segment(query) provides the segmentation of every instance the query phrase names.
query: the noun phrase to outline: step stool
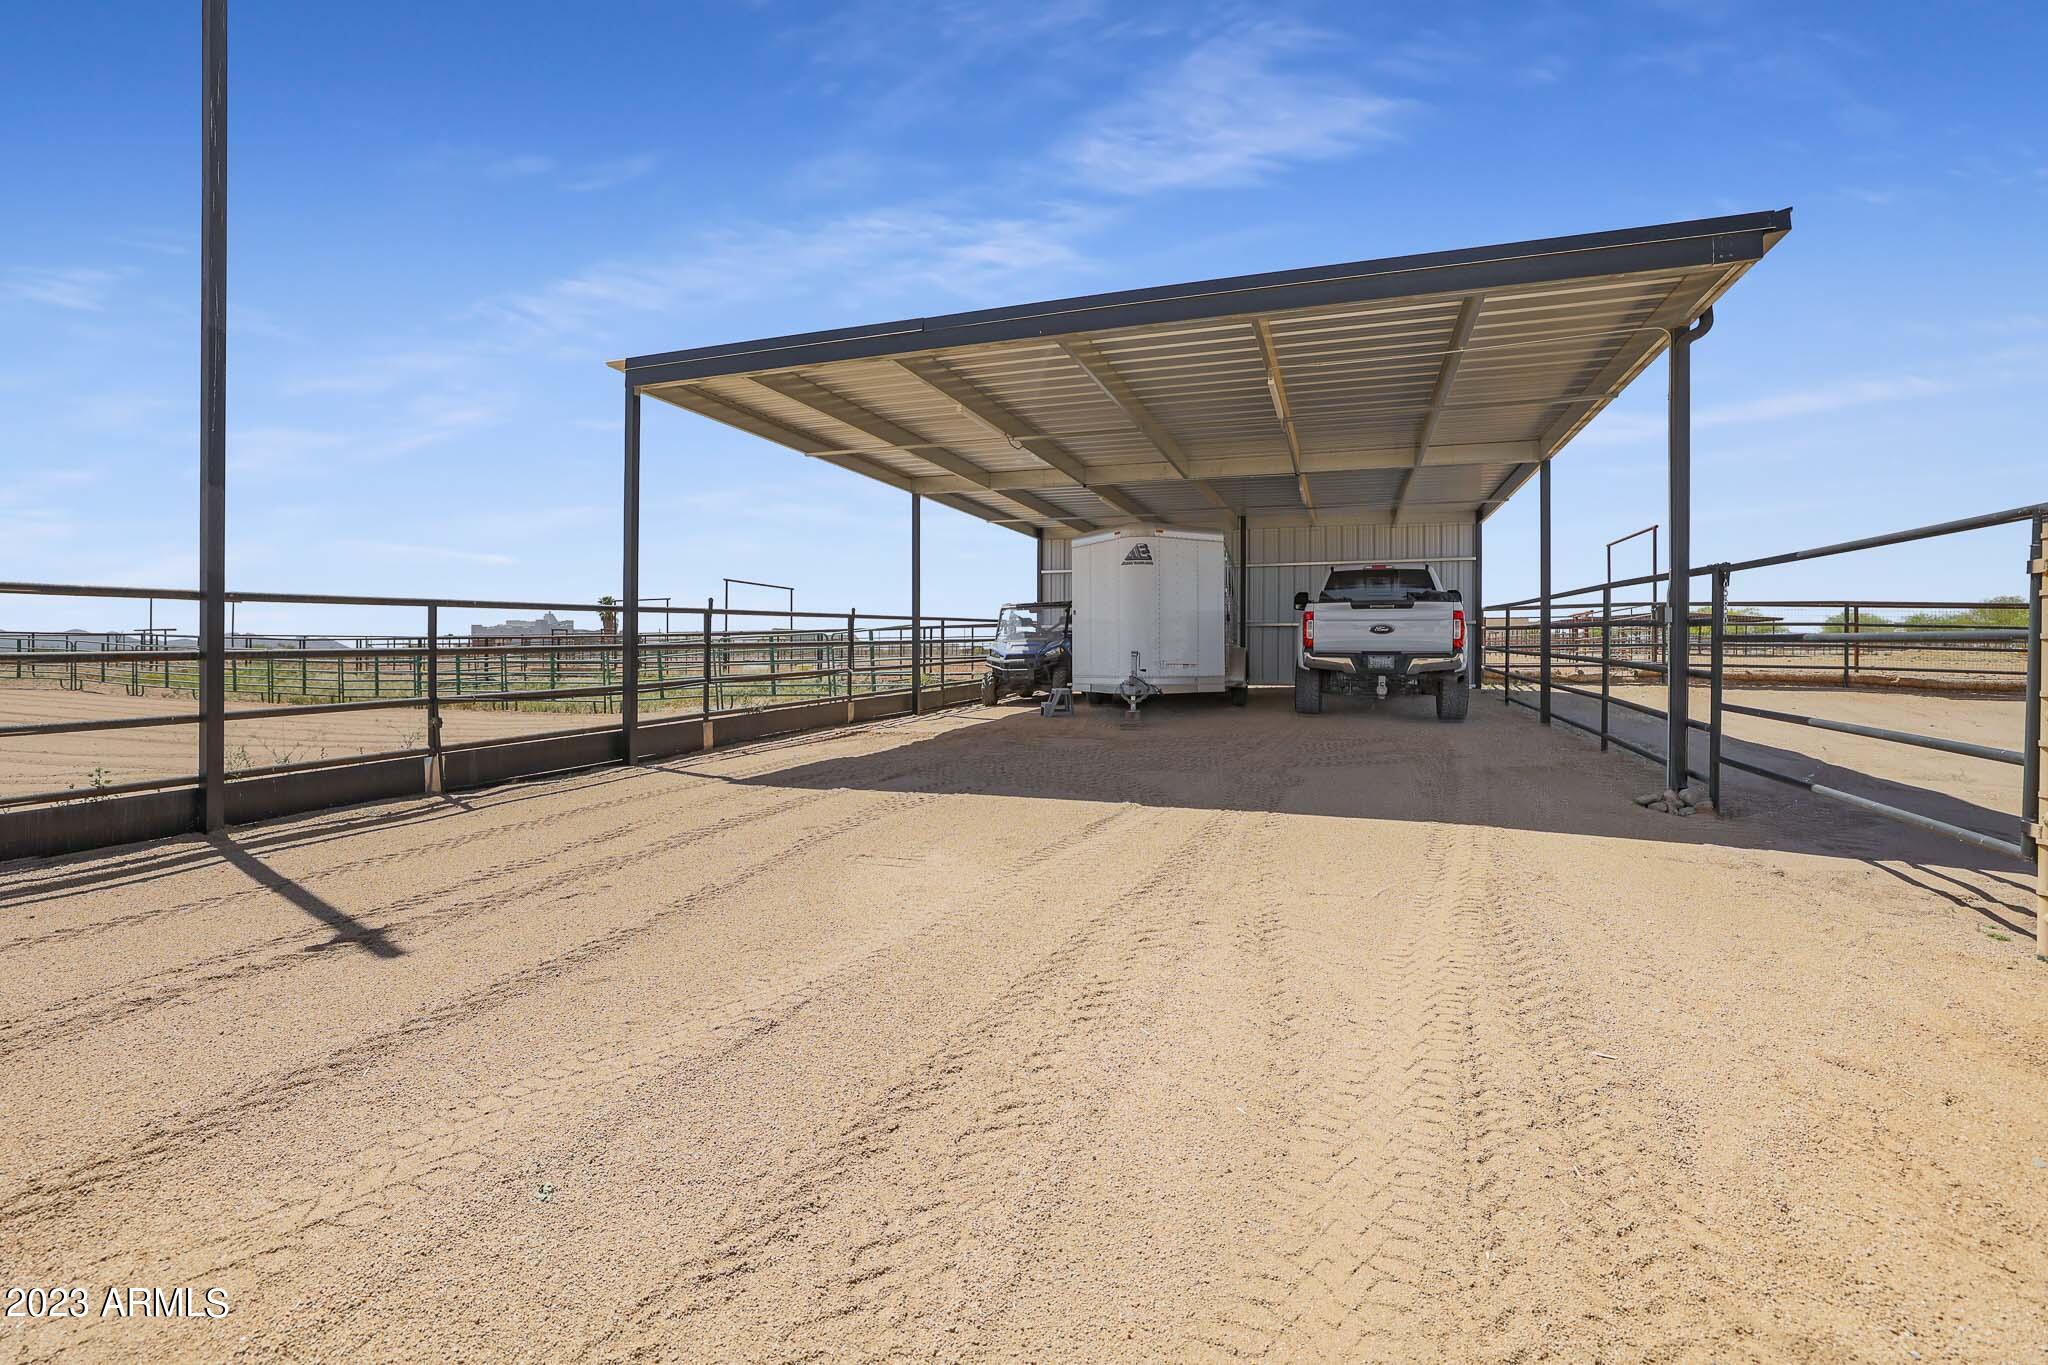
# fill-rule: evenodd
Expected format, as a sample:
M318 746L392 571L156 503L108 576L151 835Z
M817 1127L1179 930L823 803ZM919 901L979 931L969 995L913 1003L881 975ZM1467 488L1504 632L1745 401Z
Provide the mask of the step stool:
M1075 711L1070 688L1064 687L1056 687L1050 689L1046 700L1040 704L1040 716L1049 717L1064 715L1074 715Z

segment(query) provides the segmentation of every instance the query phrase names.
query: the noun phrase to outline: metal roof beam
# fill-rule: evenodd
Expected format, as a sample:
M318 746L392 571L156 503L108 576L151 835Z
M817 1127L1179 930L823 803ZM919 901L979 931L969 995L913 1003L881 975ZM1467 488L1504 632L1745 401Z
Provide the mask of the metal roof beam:
M1094 343L1084 338L1068 337L1055 340L1060 349L1082 369L1103 393L1133 424L1184 479L1195 485L1215 507L1229 509L1229 505L1215 489L1192 473L1192 461L1178 441L1155 417Z
M987 482L972 484L953 475L924 476L913 480L918 491L965 491L972 487L1003 491L1012 489L1047 490L1072 486L1066 476L1053 469L1022 469L991 472ZM1504 465L1526 463L1538 458L1534 441L1509 441L1433 447L1430 467ZM1412 461L1412 448L1404 446L1355 452L1303 452L1302 465L1307 474L1406 469ZM1193 463L1197 474L1204 480L1293 475L1293 461L1286 455L1200 457ZM1094 474L1108 484L1125 485L1180 482L1180 472L1162 460L1100 465Z
M1304 467L1299 439L1284 376L1268 318L1255 319L1254 325L1266 373L1269 393L1276 417L1281 423L1298 492L1313 521L1315 506Z
M890 446L912 454L1042 518L1053 520L1083 530L1093 530L1096 524L1026 491L995 491L988 472L939 443L932 442L812 380L791 373L756 376L752 381L786 398Z
M1387 504L1324 504L1314 510L1319 522L1370 525L1394 525L1392 509ZM1418 504L1408 510L1407 521L1408 525L1469 525L1475 513L1475 505L1470 502L1440 504ZM1312 524L1306 509L1252 508L1245 513L1246 518L1253 526L1296 525Z
M1137 518L1150 519L1153 513L1116 489L1096 480L1085 465L1056 439L1043 434L939 360L921 357L893 361L902 371L932 391L953 402L987 428L1120 511Z
M1632 343L1625 337L1613 357L1563 406L1563 410L1537 439L1545 456L1561 448L1596 415L1604 403L1626 386L1666 346L1671 329L1687 326L1699 312L1711 306L1749 266L1746 261L1727 270L1713 287L1702 293L1687 286L1688 280L1680 279L1643 324L1635 330L1641 339Z
M1484 295L1476 294L1465 300L1460 308L1429 404L1419 429L1413 463L1403 480L1394 501L1393 520L1397 523L1416 475L1426 460L1484 300Z
M913 479L862 456L834 448L833 443L810 432L786 424L751 409L694 388L683 387L651 392L650 396L820 460L907 491L917 491Z

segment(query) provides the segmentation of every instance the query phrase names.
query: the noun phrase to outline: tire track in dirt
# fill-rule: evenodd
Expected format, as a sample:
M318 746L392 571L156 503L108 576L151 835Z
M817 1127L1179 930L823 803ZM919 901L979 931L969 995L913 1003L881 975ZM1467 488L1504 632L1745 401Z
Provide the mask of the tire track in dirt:
M1372 895L1345 889L1342 924L1305 942L1288 928L1300 922L1321 892L1284 864L1274 846L1283 818L1267 816L1253 845L1263 906L1247 911L1247 944L1260 971L1271 978L1268 1034L1291 1125L1268 1175L1272 1230L1265 1240L1242 1248L1225 1295L1191 1321L1184 1354L1229 1358L1345 1358L1434 1353L1421 1345L1450 1336L1427 1302L1435 1267L1460 1231L1441 1217L1448 1193L1460 1184L1457 1109L1464 1088L1457 1045L1472 985L1463 949L1448 932L1449 912L1433 894L1461 831L1438 824L1423 829L1420 852ZM1417 790L1456 793L1451 773L1418 773Z
M595 856L651 828L672 828L677 813L668 807L686 804L701 788L675 792L630 794L570 811L554 819L536 819L455 836L436 845L444 852L498 840L509 830L556 828L611 808L657 803L645 817L614 823L565 847L544 847L524 857L500 861L480 870L458 870L436 885L351 914L352 918L381 934L457 922L491 910L500 902L490 889L517 884L523 900L575 887L679 850L703 838L727 834L832 799L840 788L793 789L796 793L764 809L732 815L700 829L681 831L651 845L638 845L608 857ZM34 1014L0 1024L0 1058L246 983L249 977L305 968L319 961L303 947L327 931L308 923L284 933L129 980L115 990L48 1003ZM865 786L889 791L909 777L917 780L905 790L944 790L966 760L959 756L941 766L906 766L863 778ZM352 874L399 856L359 859L300 875L309 879ZM275 896L268 887L255 884L199 904L207 909L241 898ZM470 893L445 904L435 899L458 891ZM524 880L541 867L551 871L537 880ZM777 771L777 761L762 766L762 773ZM155 918L160 912L148 912L136 919ZM417 858L418 847L401 856Z
M523 903L571 888L589 891L594 880L711 839L738 832L832 798L830 791L797 795L763 809L741 813L607 855L602 851L626 843L649 827L669 821L644 820L620 824L565 848L548 846L520 858L504 860L480 872L461 873L424 892L412 892L350 914L368 930L388 938L428 926L443 927L503 906L502 887L517 885ZM316 967L319 956L305 952L306 942L330 931L309 921L291 931L131 979L114 990L52 1002L34 1013L0 1025L0 1059L152 1012L185 1004L262 976ZM450 900L438 899L456 891L468 893ZM256 887L258 894L275 895L268 888Z
M1180 966L1195 950L1186 895L1204 874L1230 857L1235 819L1219 812L1205 819L1192 836L1102 912L1118 918L1116 951L1102 953L1086 968L1071 954L1042 993L1015 1001L1016 1010L992 1016L959 1063L996 1070L1003 1078L986 1104L945 1134L938 1172L921 1187L906 1226L887 1216L872 1217L852 1245L843 1274L824 1283L824 1304L797 1328L793 1343L818 1360L847 1354L845 1331L851 1325L886 1344L865 1354L884 1359L904 1350L904 1334L920 1322L936 1328L932 1312L911 1305L956 1302L972 1279L975 1295L990 1305L1006 1305L1031 1268L1041 1228L1029 1214L1069 1182L1078 1153L1061 1145L1060 1126L1094 1130L1115 1095L1107 1085L1076 1092L1074 1057L1101 1051L1157 1014ZM981 1246L971 1277L959 1257L961 1222L979 1218L999 1220L1011 1231L999 1247ZM987 1322L966 1322L952 1347L965 1354L996 1353ZM1003 1032L1022 1032L1030 1040L1013 1066L993 1066L987 1058L1014 1055L1000 1037ZM1016 1171L1033 1171L1029 1189L1015 1190ZM1042 1031L1031 1037L1025 1014L1036 1014Z
M902 1329L897 1303L908 1296L950 1296L954 1265L950 1220L991 1200L1001 1171L1029 1163L1019 1149L1042 1144L1054 1099L1099 1107L1100 1095L1079 1101L1060 1086L1064 1058L1095 1046L1130 1007L1130 985L1188 946L1168 932L1178 897L1215 858L1229 816L1218 812L1185 837L1141 881L1098 888L1092 912L952 1037L845 1121L814 1156L748 1195L725 1214L711 1248L672 1269L660 1286L629 1308L618 1326L583 1345L581 1357L658 1353L677 1323L733 1309L755 1276L780 1272L807 1280L818 1305L787 1346L795 1357L816 1349L845 1357L844 1327L853 1319ZM811 1230L845 1217L848 1187L888 1190L901 1204L851 1215L864 1229L821 1241ZM1002 1077L987 1107L944 1122L942 1108L964 1088L991 1075ZM940 1118L938 1170L930 1169L929 1153L905 1145L914 1124Z
M689 756L692 761L650 762L628 770L607 770L597 782L580 775L556 779L536 778L470 793L469 807L431 820L460 819L464 828L458 832L308 869L306 876L354 876L393 864L450 853L513 835L554 828L566 822L655 801L701 800L720 787L711 784L651 793L629 779L638 774L659 772L711 777L742 793L746 783L785 768L789 754L882 730L880 722L825 736L805 735ZM214 896L186 901L21 939L0 940L0 955L80 936L92 936L158 919L262 897L266 889L252 885ZM520 798L503 799L506 793L543 782L606 787L623 780L630 784L627 792L548 813L494 822L487 818ZM30 905L78 895L101 894L112 888L104 877L92 877L89 885L76 888L62 867L41 878L32 870L0 868L8 877L21 876L19 889L0 887L0 906ZM275 850L258 848L268 824L236 839L256 857ZM915 764L867 780L873 785L887 785L919 771ZM314 812L303 818L308 829L317 831L330 812ZM704 774L702 769L737 762L748 765L730 773ZM202 841L191 848L195 861L211 856ZM55 889L56 895L38 896L43 889ZM827 752L827 761L844 755Z
M427 832L420 827L456 818L465 826L461 831L309 869L306 876L354 875L397 863L448 853L503 837L556 827L565 820L586 817L648 801L642 789L561 811L490 824L488 815L511 804L484 804L410 825L412 832ZM81 935L94 935L157 919L225 905L266 894L261 886L245 886L221 894L152 908L134 914L55 930L33 937L0 942L0 954L48 945ZM126 884L111 884L98 877L79 887L63 876L39 879L24 875L19 892L0 891L0 904L22 906L122 889ZM235 835L236 843L255 857L305 846L285 844L281 850L272 850L258 832ZM204 840L190 842L191 869L218 857ZM54 884L58 894L39 898L37 892ZM307 817L309 827L317 830L321 812Z
M1217 908L1191 895L1243 856L1251 816L1226 808L1211 813L1141 881L1110 903L1118 922L1085 969L1074 956L1059 960L1047 987L983 1016L963 1071L994 1070L1001 1082L965 1124L943 1128L936 1179L924 1169L909 1217L892 1208L873 1210L851 1238L852 1253L830 1265L823 1304L792 1335L799 1359L890 1358L909 1352L996 1356L1016 1350L1015 1339L999 1337L1024 1284L1039 1268L1049 1211L1075 1179L1087 1149L1064 1136L1100 1130L1137 1058L1118 1066L1108 1062L1129 1039L1146 1036L1204 939L1200 930ZM1210 747L1174 787L1184 801L1218 778L1233 790L1234 803L1267 808L1293 780L1290 774L1257 768L1248 745ZM999 1243L971 1242L964 1229L981 1222L1005 1228ZM1077 1090L1092 1058L1111 1078ZM980 1315L959 1311L964 1299L994 1310ZM942 1321L947 1331L936 1343L917 1340L920 1332L936 1333ZM1018 1055L1015 1066L995 1067L983 1059ZM1026 1188L1018 1188L1021 1171L1031 1172Z
M0 1214L14 1221L45 1215L99 1183L127 1179L221 1132L232 1131L254 1115L271 1112L298 1101L307 1092L342 1080L417 1039L491 1011L615 953L824 844L875 823L941 799L927 794L900 791L765 852L726 878L699 887L647 916L420 1012L321 1057L249 1085L200 1110L146 1130L120 1151L85 1160L47 1175L31 1176L0 1202Z
M285 1249L301 1255L320 1231L366 1227L485 1168L518 1133L572 1121L600 1098L611 1103L652 1078L703 1069L783 1027L810 1003L977 916L1002 909L1002 904L952 902L936 914L833 965L801 964L751 980L737 994L690 1009L649 1039L621 1030L601 1042L546 1059L542 1066L451 1103L436 1117L390 1134L346 1159L265 1197L247 1222L180 1259L179 1273L183 1282L196 1282ZM1125 806L1092 819L1061 842L1063 851L1079 857L1135 810ZM1017 874L1043 864L1035 853L1008 870Z
M612 842L643 829L671 823L675 807L739 796L759 789L744 786L706 783L682 788L665 788L650 792L638 784L625 793L558 811L496 823L464 821L465 829L442 837L306 868L300 878L354 877L400 863L429 863L468 848L495 845L507 837L556 830L570 822L593 819L611 811L637 806L645 815L609 826L598 842ZM264 898L274 893L260 884L251 883L223 893L59 928L31 937L0 941L0 955L98 936L168 918ZM874 785L886 785L910 775L912 768L875 778ZM31 894L11 902L18 905L38 904ZM265 852L237 839L247 851L260 858ZM657 771L650 764L635 772Z
M1474 1342L1484 1354L1724 1351L1732 1338L1762 1349L1776 1332L1752 1313L1707 1225L1689 1174L1668 1158L1671 1121L1656 1115L1592 1032L1568 970L1533 921L1530 881L1512 873L1497 830L1479 826L1453 871L1458 933L1475 944L1483 987L1468 1039L1476 1100L1466 1156L1475 1178L1468 1200L1483 1226L1484 1257L1473 1265Z

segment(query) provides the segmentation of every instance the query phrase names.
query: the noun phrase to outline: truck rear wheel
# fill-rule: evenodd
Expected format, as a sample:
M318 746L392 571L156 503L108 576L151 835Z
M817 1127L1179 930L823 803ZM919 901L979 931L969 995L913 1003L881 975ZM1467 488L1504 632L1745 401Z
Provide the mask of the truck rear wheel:
M1324 678L1320 671L1297 667L1295 671L1294 706L1298 714L1320 714L1323 709Z
M1470 701L1470 690L1466 680L1461 676L1453 678L1446 678L1438 684L1435 690L1436 715L1440 721L1451 722L1463 721L1468 715Z

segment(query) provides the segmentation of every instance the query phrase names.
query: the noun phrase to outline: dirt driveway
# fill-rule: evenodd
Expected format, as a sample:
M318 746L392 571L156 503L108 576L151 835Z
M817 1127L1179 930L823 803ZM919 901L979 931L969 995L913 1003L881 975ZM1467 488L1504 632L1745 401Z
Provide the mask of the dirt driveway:
M2048 968L2032 959L2029 885L2019 865L1838 811L1792 791L1742 786L1732 820L1652 816L1629 802L1655 775L1482 697L1466 726L1438 726L1419 705L1294 717L1284 695L1258 695L1249 711L1181 705L1128 733L1100 710L1061 720L975 709L451 798L386 804L0 872L0 1261L11 1284L222 1288L225 1319L0 1322L0 1356L160 1359L1395 1358L2039 1359L2048 1347Z

